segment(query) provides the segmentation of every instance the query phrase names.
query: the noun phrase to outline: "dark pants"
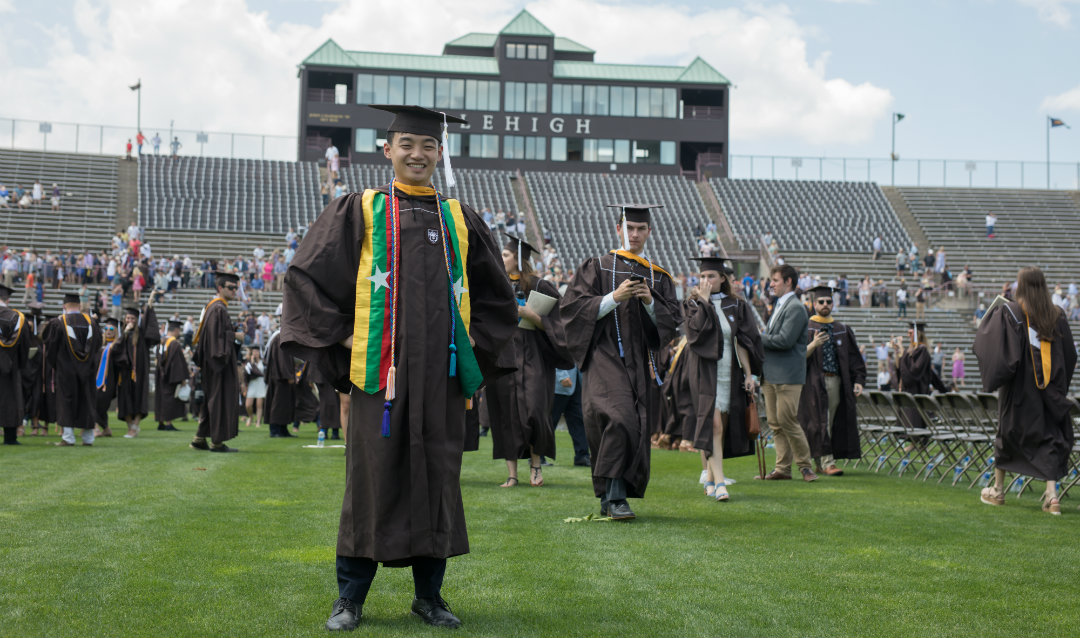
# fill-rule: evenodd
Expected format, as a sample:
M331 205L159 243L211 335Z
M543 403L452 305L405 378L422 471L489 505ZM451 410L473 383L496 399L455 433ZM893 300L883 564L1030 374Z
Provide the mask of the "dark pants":
M565 416L568 430L572 439L575 464L589 459L589 449L583 421L581 394L581 384L579 380L573 394L569 395L555 394L551 415L552 421L552 430L556 427L561 417Z
M348 599L362 607L378 569L378 562L367 558L339 556L336 561L336 571L340 597ZM439 598L446 567L446 559L427 557L417 557L412 559L415 598L434 599Z
M3 430L3 444L13 444L17 442L17 427L4 427Z

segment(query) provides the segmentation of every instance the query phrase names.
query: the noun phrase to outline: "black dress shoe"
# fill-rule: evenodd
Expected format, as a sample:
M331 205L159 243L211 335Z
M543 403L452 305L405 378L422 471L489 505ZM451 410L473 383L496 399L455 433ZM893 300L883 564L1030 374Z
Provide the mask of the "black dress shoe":
M609 502L603 499L601 502L600 514L605 517L609 515Z
M418 598L414 598L411 609L412 613L418 615L427 624L432 626L450 628L458 628L461 622L451 611L446 602L440 596L434 599Z
M339 434L339 430L337 429L333 429L332 432L330 439L333 440L340 440L341 438Z
M282 435L276 432L274 432L269 435L269 438L280 438Z
M166 431L180 431L179 429L170 424L159 427L159 430Z
M205 441L198 442L192 441L189 445L190 448L201 450L210 450L209 444Z
M231 448L224 444L218 446L209 446L209 452L228 453L234 453L239 451L235 448Z
M629 507L628 503L625 501L618 501L611 504L610 511L611 518L614 520L630 520L635 518L636 516Z
M587 467L591 467L591 462L589 457L579 457L574 459L574 465L576 466Z
M345 598L338 598L334 603L331 614L324 627L330 631L351 631L356 629L362 616L362 612L355 604L352 600Z

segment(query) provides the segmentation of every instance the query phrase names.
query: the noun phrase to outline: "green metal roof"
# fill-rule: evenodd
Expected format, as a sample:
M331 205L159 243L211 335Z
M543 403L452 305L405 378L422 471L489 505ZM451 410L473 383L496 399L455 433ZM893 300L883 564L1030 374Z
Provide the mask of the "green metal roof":
M447 43L447 46L477 47L484 48L489 48L494 47L497 39L497 34L475 33L470 33Z
M499 69L496 59L476 56L426 55L383 53L352 51L350 55L354 61L352 65L370 68L390 69L440 73L456 73L499 76Z
M302 65L346 66L355 66L355 63L349 53L344 50L332 39L329 39L302 62Z
M607 64L579 61L554 61L554 78L559 79L575 79L644 82L658 82L704 84L731 84L726 78L698 57L687 67L672 66Z
M571 39L563 37L555 37L554 42L554 49L558 51L588 53L595 53L595 51Z
M532 36L554 36L554 33L551 31L526 10L522 9L517 16L500 31L501 34L506 34Z

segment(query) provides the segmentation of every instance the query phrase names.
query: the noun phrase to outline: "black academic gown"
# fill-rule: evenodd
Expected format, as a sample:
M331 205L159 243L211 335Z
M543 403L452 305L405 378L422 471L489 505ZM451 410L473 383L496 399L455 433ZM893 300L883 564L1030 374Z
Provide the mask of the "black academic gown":
M319 415L319 426L323 429L337 430L341 428L340 409L340 399L337 391L323 371L317 367L309 367L308 376L318 389Z
M718 363L724 355L725 348L733 348L737 344L747 351L751 374L761 375L764 358L764 349L756 321L748 304L736 296L728 295L721 300L721 308L731 328L733 342L723 340L723 330L713 302L705 303L692 297L684 302L688 343L687 362L690 391L694 399L694 448L704 450L709 457L713 452L713 429L718 371ZM723 458L731 458L754 454L753 441L746 432L745 413L747 405L744 374L734 349L731 354L728 419L723 435Z
M823 347L817 348L807 360L807 375L800 400L798 417L810 447L812 457L817 458L829 454L838 459L861 459L861 451L854 388L854 383L865 386L866 366L859 351L855 333L851 328L838 321L832 321L832 338L836 351L840 380L840 400L832 424L828 423L828 398L823 367ZM811 318L808 329L808 344L824 326Z
M295 377L296 375L294 418L294 422L303 423L317 422L320 412L320 403L309 375L310 366L305 362L301 362L296 365Z
M143 312L136 327L132 333L124 333L118 339L123 349L117 353L117 361L121 367L116 389L118 418L123 422L140 421L146 417L150 410L149 389L150 365L150 348L160 343L159 325L153 307L147 307Z
M489 414L487 423L491 430L493 447L493 458L510 460L527 459L531 453L555 459L556 451L554 431L550 422L554 395L555 368L572 365L558 351L553 341L553 328L557 323L557 307L544 320L543 329L529 330L518 328L501 356L510 358L505 367L517 367L514 372L496 380L488 390L485 407ZM535 286L536 292L558 299L559 295L554 285L544 280L537 280ZM524 291L516 280L512 285L519 299L524 299Z
M941 392L947 392L948 389L933 370L930 352L925 345L920 344L915 348L906 352L900 357L898 363L898 373L900 380L900 391L911 394L930 394L931 386ZM903 408L903 414L912 428L924 428L924 423L916 408Z
M101 348L94 354L95 406L95 413L94 418L95 424L102 428L108 428L108 412L117 391L117 378L119 373L118 356L123 349L120 342L114 340L103 343Z
M606 495L608 479L624 479L629 498L644 497L649 477L650 435L661 426L650 421L659 418L659 385L654 371L657 349L673 339L682 314L670 276L635 260L608 254L601 257L588 259L580 265L560 302L559 344L569 352L582 374L583 415L591 453L594 494L599 497ZM632 275L642 276L653 292L655 320L649 316L641 300L631 299L617 305L615 309L598 319L602 299Z
M0 428L16 428L21 424L25 411L23 387L23 372L26 368L29 349L29 340L26 335L32 330L27 324L26 318L15 310L5 307L0 307L0 396L5 397L0 402Z
M161 354L158 358L155 377L156 384L155 397L155 419L162 423L170 423L175 420L185 418L187 413L186 403L176 398L175 393L178 386L189 379L189 370L183 351L183 347L179 339L171 336L166 338Z
M350 351L339 344L353 333L356 281L364 235L362 194L350 194L333 201L314 222L291 263L285 279L281 340L284 351L322 369L337 389L351 393L345 489L337 545L337 555L368 558L395 566L409 564L413 557L445 558L469 552L460 485L460 469L465 436L465 400L457 377L449 377L449 286L434 196L415 189L413 196L399 189L400 263L396 353L396 395L389 413L389 438L381 435L385 399L383 391L367 394L349 381ZM463 203L469 246L467 263L473 348L486 380L510 371L497 366L497 355L516 329L517 313L513 293L503 267L499 249L482 219Z
M33 320L28 318L28 325L23 338L27 340L28 353L22 376L23 388L24 413L26 417L32 419L37 418L40 412L44 394L44 356L41 338L34 331Z
M1036 365L1040 384L1044 382L1041 348L1033 348L1023 312L1016 302L994 308L983 318L976 335L974 347L985 392L997 391L999 398L999 422L994 444L996 466L1003 470L1043 480L1060 480L1065 476L1074 442L1074 433L1068 393L1077 360L1071 330L1063 313L1059 313L1057 325L1058 334L1051 347L1049 383L1040 391L1036 385Z
M220 444L237 436L240 407L240 392L234 330L226 302L212 300L204 309L195 342L194 360L201 370L204 397L199 416L199 431L205 431L213 443Z
M267 391L264 407L264 417L267 422L275 427L294 423L297 404L297 392L296 365L292 356L282 351L280 332L272 336L268 342L264 362L264 369Z
M55 387L56 421L60 426L85 429L93 427L96 404L94 356L101 346L102 340L101 332L97 322L81 313L68 313L63 316L50 320L46 327L44 337L49 368L53 371Z
M661 413L662 417L662 432L673 441L681 439L692 440L694 416L693 396L690 390L687 363L687 353L685 337L671 350L670 361L666 364L667 371L661 389L663 400Z

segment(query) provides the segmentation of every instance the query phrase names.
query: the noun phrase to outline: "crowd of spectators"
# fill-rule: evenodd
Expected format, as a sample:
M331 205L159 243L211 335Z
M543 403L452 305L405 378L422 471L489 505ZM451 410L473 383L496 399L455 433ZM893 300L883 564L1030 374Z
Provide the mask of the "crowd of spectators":
M60 211L61 189L57 183L53 183L51 189L46 190L39 179L28 189L24 189L20 184L9 190L6 185L0 183L0 207L7 208L13 205L21 209L30 209L44 206L44 199L47 191L50 196L49 202L52 211Z

